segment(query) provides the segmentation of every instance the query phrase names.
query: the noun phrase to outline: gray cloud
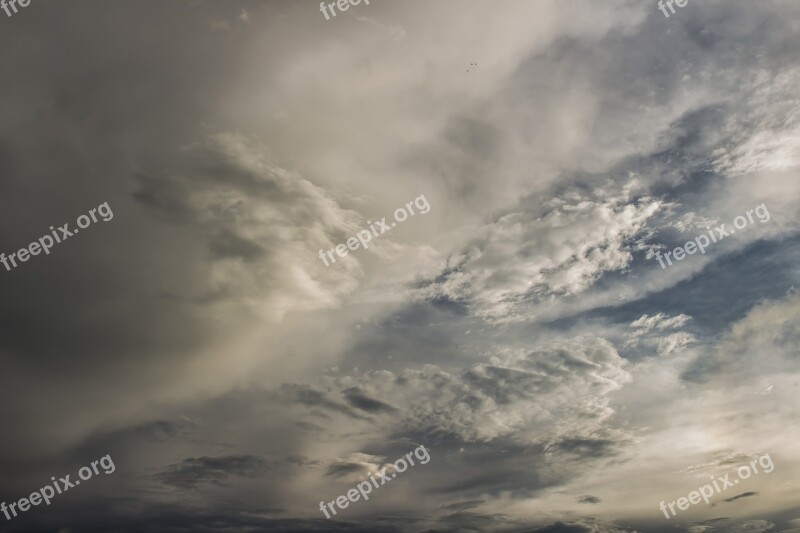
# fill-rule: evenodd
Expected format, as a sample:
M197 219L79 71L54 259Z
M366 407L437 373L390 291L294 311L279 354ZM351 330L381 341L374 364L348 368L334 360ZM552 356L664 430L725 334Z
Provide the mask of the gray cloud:
M398 411L390 405L370 397L360 392L359 388L351 388L343 391L343 393L347 401L353 406L368 412L385 412L390 413Z
M262 473L266 466L265 460L259 456L243 455L236 456L230 456L187 458L178 463L170 466L169 470L156 475L157 479L163 483L181 489L193 489L205 484L223 484L229 477L254 477Z
M722 501L728 502L732 502L742 498L745 498L755 496L759 494L756 492L744 492L733 497L725 499Z

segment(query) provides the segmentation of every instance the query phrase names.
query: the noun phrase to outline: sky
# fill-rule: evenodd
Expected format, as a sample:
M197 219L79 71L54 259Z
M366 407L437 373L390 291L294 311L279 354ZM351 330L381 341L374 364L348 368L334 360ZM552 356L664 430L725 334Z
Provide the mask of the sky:
M0 516L0 531L27 533L339 531L369 532L714 533L800 532L800 294L800 3L793 0L691 0L671 11L650 0L373 0L341 10L305 0L36 0L0 16L0 255L0 381L0 503L18 508ZM394 476L345 508L335 500L380 473ZM31 494L67 475L83 482L36 505ZM681 504L679 499L728 476L733 484L700 503ZM409 455L418 462L402 472L395 461Z

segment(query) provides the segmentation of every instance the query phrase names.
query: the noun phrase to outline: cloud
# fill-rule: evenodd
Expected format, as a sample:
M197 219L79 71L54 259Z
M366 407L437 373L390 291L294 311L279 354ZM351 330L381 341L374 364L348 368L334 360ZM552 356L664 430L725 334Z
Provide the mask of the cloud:
M691 319L688 315L682 314L671 317L667 317L664 313L659 313L653 316L643 315L631 324L631 327L638 329L643 332L649 332L653 330L663 331L669 329L677 328L685 325Z
M340 478L349 482L362 481L369 474L378 472L382 467L385 461L386 457L376 456L357 452L348 455L347 457L339 459L328 467L327 475L336 478Z
M323 517L291 518L267 516L280 514L283 510L261 506L242 510L231 509L231 504L211 509L207 506L186 507L181 505L163 503L142 508L129 501L117 501L111 500L107 509L95 504L92 508L82 508L84 517L79 531L87 533L101 533L114 530L122 519L133 530L143 533L171 533L177 531L190 531L200 533L236 533L262 531L289 533L298 531L313 532L325 532L336 531L362 533L398 533L402 530L395 526L375 523L365 525L345 520L328 520ZM74 519L67 514L56 520L44 521L48 530L60 533L70 533L76 531L62 524L74 524ZM16 530L22 533L32 533L43 530L37 526L18 525ZM114 504L114 511L108 510Z
M174 421L162 420L145 423L136 427L132 431L136 434L142 436L144 439L155 442L164 442L179 436L186 436L194 425L193 421L187 420Z
M266 466L266 461L261 457L250 455L232 455L226 456L189 458L170 466L169 470L155 475L156 479L165 484L180 489L196 489L205 484L223 485L230 477L255 477L261 474Z
M242 135L226 133L209 136L205 141L185 146L183 165L159 176L143 175L138 176L139 188L132 196L157 215L187 230L205 242L209 260L202 274L206 280L204 292L177 294L173 297L205 303L229 314L245 311L277 320L290 311L320 309L337 304L341 297L354 289L360 268L357 263L342 258L335 268L325 268L315 252L320 248L328 249L359 228L360 217L355 213L341 208L329 194L298 175L270 163L263 149Z
M370 372L356 376L330 377L327 386L337 388L352 396L351 384L358 382L360 389L381 402L395 407L398 413L384 409L379 410L390 416L385 422L394 425L400 424L408 430L429 434L450 435L466 442L485 442L501 437L510 437L521 442L549 442L566 451L584 451L605 440L595 438L612 412L608 405L607 394L622 387L629 379L625 363L610 343L602 339L588 337L567 342L557 342L526 350L507 350L491 358L491 363L477 364L460 374L453 374L429 364L420 370L408 369L398 374L386 371Z
M732 118L730 127L733 131L730 141L714 151L714 165L717 172L734 177L760 172L796 168L800 163L800 119L792 111L797 103L797 98L786 98L800 79L800 68L790 68L774 74L765 69L757 70L753 73L752 79L744 89L744 96L753 104L751 113L743 117Z
M518 208L502 215L479 231L481 236L466 247L463 254L450 259L448 268L438 280L426 286L421 293L432 298L446 298L465 302L476 315L494 321L521 320L532 310L561 298L577 295L589 289L604 273L626 270L633 258L631 245L634 238L643 230L648 219L659 210L659 202L648 198L632 199L628 191L619 195L604 195L601 190L591 197L576 189L565 193L542 206L534 197L523 199Z
M314 389L307 385L284 385L282 389L284 393L288 393L298 404L309 407L321 409L328 412L342 414L348 417L361 420L368 420L370 419L349 408L348 406L330 399L325 393Z
M695 530L699 533L706 531L714 532L721 531L735 533L763 533L771 530L775 528L775 524L766 520L759 519L749 520L716 519L718 520L709 521L709 525L694 526Z
M728 502L732 502L739 499L744 498L750 497L758 495L758 492L753 492L749 491L737 495L730 498L725 499L722 501Z
M361 392L358 388L354 387L343 391L346 400L353 406L365 411L374 413L383 412L391 413L397 411L397 409L388 404L369 397Z
M652 316L646 314L630 324L630 332L626 341L623 346L625 350L640 355L652 354L663 356L679 352L698 341L692 334L679 330L692 319L688 315L684 314L669 317L662 312Z
M636 533L634 529L620 528L612 524L596 519L586 518L588 519L568 522L556 522L549 525L532 530L537 533Z
M53 224L108 199L116 219L3 277L0 315L2 415L11 438L0 443L4 490L15 498L49 476L110 452L121 472L86 485L86 501L28 516L31 530L110 531L123 523L135 531L485 531L516 530L613 532L670 528L652 502L687 491L750 460L753 449L770 450L778 468L741 488L761 496L735 502L737 519L698 521L734 506L699 507L692 530L779 531L796 506L797 299L783 294L796 281L799 180L797 4L768 0L756 4L706 0L665 21L655 6L632 0L512 0L501 7L481 1L380 3L327 23L313 4L198 1L141 6L130 0L85 10L57 4L16 17L2 32L4 96L0 103L0 241L8 253ZM320 497L422 443L431 449L432 463L416 467L355 512L327 522L316 512ZM708 225L724 222L764 201L773 218L663 271L651 257L654 250L682 243ZM373 246L326 268L316 256L424 191L432 212L408 221Z
M792 293L782 300L765 302L753 308L744 319L733 325L716 346L712 352L696 359L684 374L687 379L695 381L715 380L728 381L733 380L738 381L776 374L796 373L800 371L800 361L797 357L795 348L800 340L800 327L798 323L800 316L800 296Z

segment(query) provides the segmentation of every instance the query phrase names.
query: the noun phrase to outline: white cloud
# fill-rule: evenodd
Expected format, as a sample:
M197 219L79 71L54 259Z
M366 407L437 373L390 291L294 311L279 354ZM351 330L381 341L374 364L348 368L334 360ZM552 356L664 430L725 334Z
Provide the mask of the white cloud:
M643 315L630 325L631 329L624 347L629 350L633 350L638 354L646 355L652 352L658 355L668 355L685 348L696 342L695 336L683 331L675 331L684 326L692 318L684 314L669 317L662 312L655 315Z
M430 297L444 297L466 301L478 316L497 321L523 319L529 309L584 292L603 274L625 270L633 259L628 242L644 229L646 222L660 208L657 201L646 199L629 204L627 195L595 199L585 197L577 192L551 201L544 210L540 210L533 199L528 199L520 208L502 216L481 230L481 236L469 245L462 256L452 258L445 279L426 288L422 293Z

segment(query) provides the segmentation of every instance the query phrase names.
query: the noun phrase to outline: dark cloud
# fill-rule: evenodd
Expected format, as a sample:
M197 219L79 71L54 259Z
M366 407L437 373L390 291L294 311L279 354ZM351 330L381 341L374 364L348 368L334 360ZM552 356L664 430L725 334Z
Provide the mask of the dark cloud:
M558 522L531 530L531 533L625 533L636 533L635 529L629 529L624 527L620 527L589 518L581 521Z
M591 532L591 529L585 526L560 522L553 523L554 524L535 529L535 533L587 533Z
M322 462L315 460L311 460L304 456L296 455L292 455L285 458L287 463L299 466L313 466L311 467L321 466Z
M362 410L373 413L392 413L397 411L397 409L388 404L372 398L364 394L357 388L353 388L342 391L346 399L351 405Z
M167 471L155 475L156 479L165 484L182 489L190 489L197 488L203 484L212 484L221 485L231 477L255 477L263 473L267 465L266 461L260 457L249 455L234 456L204 457L185 459L177 464L171 465Z
M328 468L327 475L335 477L344 477L353 474L367 474L368 472L367 468L362 464L358 463L349 463L343 462L332 465Z
M551 449L564 453L572 454L584 458L594 458L614 455L617 453L615 449L617 443L613 441L605 439L565 439L553 445Z
M147 440L158 442L163 442L178 436L186 434L187 432L194 424L188 421L179 421L181 422L161 420L148 423L135 427L131 431Z
M291 395L299 404L307 407L318 408L334 413L340 414L360 420L369 420L369 418L363 416L341 403L331 400L324 393L305 385L287 385L282 386L283 391Z
M725 499L722 501L728 502L732 502L739 499L744 498L750 497L758 495L758 492L756 492L749 491L737 495L733 497Z
M303 531L314 532L336 531L360 533L399 533L401 528L379 524L360 524L337 519L327 520L320 514L320 518L288 518L264 516L283 513L281 509L257 508L228 509L210 510L196 507L190 508L165 504L152 504L146 510L139 509L130 501L113 501L114 510L95 507L86 509L82 516L63 516L56 519L49 519L41 515L33 517L22 524L16 524L10 531L17 533L34 533L44 531L78 531L92 533L115 531L127 533L177 533L183 531L191 531L201 533L254 533L264 531L290 533Z
M478 506L484 502L481 500L471 500L449 504L443 507L444 509L448 510L452 510L461 511L473 508Z

